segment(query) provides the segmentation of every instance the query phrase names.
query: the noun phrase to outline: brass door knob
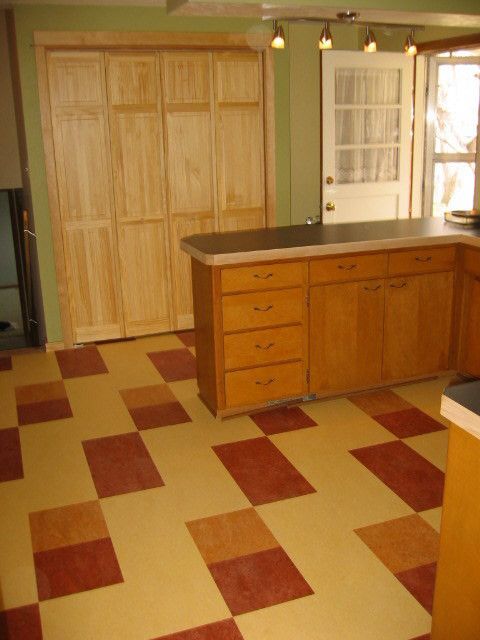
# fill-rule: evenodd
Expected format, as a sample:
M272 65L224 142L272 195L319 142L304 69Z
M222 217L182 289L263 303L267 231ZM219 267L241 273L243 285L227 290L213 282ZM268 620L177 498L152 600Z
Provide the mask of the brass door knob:
M334 183L334 178L331 176L327 176L326 178L326 182L329 186L330 185Z
M327 202L325 206L326 206L326 210L330 212L331 211L335 211L335 203L331 201Z

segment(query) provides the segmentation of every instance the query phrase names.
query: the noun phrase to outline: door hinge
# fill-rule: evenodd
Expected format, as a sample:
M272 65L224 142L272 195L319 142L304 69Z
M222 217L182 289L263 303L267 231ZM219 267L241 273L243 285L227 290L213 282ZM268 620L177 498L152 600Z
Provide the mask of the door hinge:
M307 369L306 372L306 382L309 383L310 383L310 369Z
M305 295L305 299L306 305L308 308L310 305L310 297L308 293Z

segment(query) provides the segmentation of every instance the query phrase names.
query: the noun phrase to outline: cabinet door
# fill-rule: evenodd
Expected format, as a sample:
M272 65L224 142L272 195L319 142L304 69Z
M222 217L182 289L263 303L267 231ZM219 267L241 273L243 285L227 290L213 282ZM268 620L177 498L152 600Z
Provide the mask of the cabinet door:
M370 386L380 382L381 375L384 301L384 280L376 280L311 287L310 293L310 392L321 392L342 391Z
M480 276L467 274L464 281L463 308L463 318L461 336L459 369L463 373L475 376L480 377Z
M192 280L189 256L180 249L180 239L189 235L215 231L216 197L214 186L213 155L213 117L211 75L211 54L199 52L170 52L160 54L163 83L163 103L165 127L167 190L167 203L170 221L170 250L172 269L173 312L175 328L180 329L191 328L193 324Z
M444 272L409 277L392 278L386 281L384 343L383 380L394 380L408 378L448 370L450 365L450 355L453 290L453 272Z
M158 61L156 53L107 53L107 85L111 132L114 185L120 268L126 335L131 336L170 330L170 271L168 253L168 236L164 188L163 145L158 79Z
M264 158L263 105L261 54L250 52L221 52L213 54L214 64L214 78L216 133L216 152L219 210L219 231L231 231L258 228L265 226L265 181Z
M104 55L96 52L50 52L47 58L49 86L59 203L63 239L68 298L74 342L119 338L123 332L116 260L117 255L108 130L108 122L104 80Z

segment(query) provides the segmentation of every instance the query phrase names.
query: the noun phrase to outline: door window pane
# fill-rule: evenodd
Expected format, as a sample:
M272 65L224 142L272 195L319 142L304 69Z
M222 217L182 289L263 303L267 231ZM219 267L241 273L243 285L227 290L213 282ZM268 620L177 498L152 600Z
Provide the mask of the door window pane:
M336 111L336 127L335 131L336 145L363 144L375 144L398 143L400 136L400 108L380 109L359 109L340 109Z
M340 184L375 182L387 182L399 180L398 155L398 148L382 148L380 149L336 150L336 182Z
M434 168L433 215L440 217L444 215L445 211L460 210L470 210L473 205L475 182L475 163L459 162L445 162L447 163L436 162Z
M397 69L379 69L341 68L336 70L335 79L335 101L336 105L353 104L359 105L388 104L399 104L400 100L401 80L401 71Z

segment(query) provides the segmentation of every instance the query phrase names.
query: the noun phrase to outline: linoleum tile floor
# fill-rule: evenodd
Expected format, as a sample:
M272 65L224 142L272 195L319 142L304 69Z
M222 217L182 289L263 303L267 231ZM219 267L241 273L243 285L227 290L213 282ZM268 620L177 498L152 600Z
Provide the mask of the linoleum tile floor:
M39 352L0 357L0 640L401 640L428 638L437 557L448 428L439 411L441 393L450 380L441 378L380 391L216 421L196 395L194 336L186 332L90 346L56 353Z

